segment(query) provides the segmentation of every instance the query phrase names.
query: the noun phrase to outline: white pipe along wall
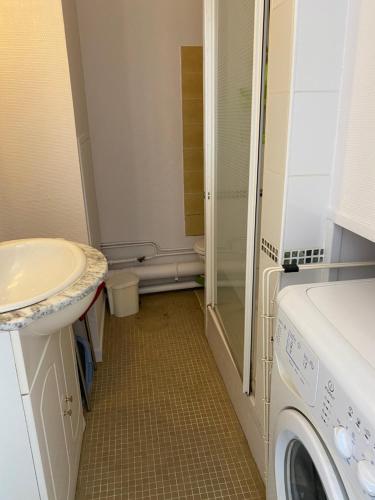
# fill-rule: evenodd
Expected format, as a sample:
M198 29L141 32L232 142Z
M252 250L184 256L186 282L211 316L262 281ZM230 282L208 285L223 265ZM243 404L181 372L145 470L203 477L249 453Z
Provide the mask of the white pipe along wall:
M181 290L200 288L203 286L194 281L183 281L179 282L162 284L143 286L139 288L139 294L156 293L161 292Z
M150 280L172 278L176 281L184 277L191 277L203 274L204 272L204 262L197 260L198 261L184 262L177 262L169 264L152 265L144 266L140 265L138 266L126 267L122 269L137 275L141 281ZM110 275L117 271L110 271L109 274Z

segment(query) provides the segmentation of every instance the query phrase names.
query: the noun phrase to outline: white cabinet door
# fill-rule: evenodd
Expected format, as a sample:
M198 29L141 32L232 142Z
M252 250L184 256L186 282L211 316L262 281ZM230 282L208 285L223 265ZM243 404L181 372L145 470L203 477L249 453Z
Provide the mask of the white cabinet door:
M71 488L74 494L79 463L79 458L84 424L79 383L77 369L75 353L75 340L73 331L71 326L61 329L60 338L60 352L62 361L65 386L65 398L68 414L65 419L66 431L66 435L71 463Z
M61 330L60 339L60 347L63 367L66 392L66 399L72 414L69 420L70 433L71 437L74 442L78 439L80 420L81 422L82 409L79 383L76 363L74 339L74 335L71 327L70 326Z
M33 459L21 396L17 372L13 357L13 353L10 335L3 330L0 334L0 450L0 499L23 500L36 500L40 498L36 479Z
M29 394L23 397L24 405L36 467L39 486L42 498L48 500L74 500L79 461L80 449L84 425L75 357L74 338L71 326L50 335Z
M24 396L25 407L33 448L34 455L37 459L37 476L42 498L61 500L69 498L70 482L70 459L65 428L66 412L65 399L65 385L59 343L60 331L50 336L46 349L29 395Z

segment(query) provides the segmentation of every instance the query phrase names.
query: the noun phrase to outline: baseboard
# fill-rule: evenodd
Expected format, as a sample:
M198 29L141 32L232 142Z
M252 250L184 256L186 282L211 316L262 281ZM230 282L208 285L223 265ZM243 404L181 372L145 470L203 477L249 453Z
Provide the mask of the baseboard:
M214 312L211 307L207 307L206 322L206 335L217 365L222 377L234 408L258 468L263 481L265 480L265 445L260 424L256 418L255 411L252 398L243 393L242 381L230 352L228 348L224 334Z

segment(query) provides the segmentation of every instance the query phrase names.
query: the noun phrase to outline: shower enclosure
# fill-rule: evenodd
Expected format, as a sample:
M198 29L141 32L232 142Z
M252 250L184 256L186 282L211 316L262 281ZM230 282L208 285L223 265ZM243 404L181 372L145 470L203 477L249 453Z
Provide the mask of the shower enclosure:
M255 252L256 248L259 166L262 120L262 82L264 53L263 49L265 2L257 0L205 0L205 100L206 209L207 283L206 300L224 335L226 344L243 384L243 392L250 393L250 381L251 348L254 301L253 295L255 274Z

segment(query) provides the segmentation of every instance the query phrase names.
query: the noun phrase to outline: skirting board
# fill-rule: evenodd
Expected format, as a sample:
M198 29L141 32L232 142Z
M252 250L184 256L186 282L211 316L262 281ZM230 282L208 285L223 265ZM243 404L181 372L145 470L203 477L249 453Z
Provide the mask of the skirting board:
M212 308L208 305L206 317L206 335L217 365L223 379L229 395L244 433L248 442L249 446L263 480L265 480L265 446L260 425L255 418L255 411L252 402L252 398L243 393L242 386L242 382L229 350L227 346L225 338L220 325Z

